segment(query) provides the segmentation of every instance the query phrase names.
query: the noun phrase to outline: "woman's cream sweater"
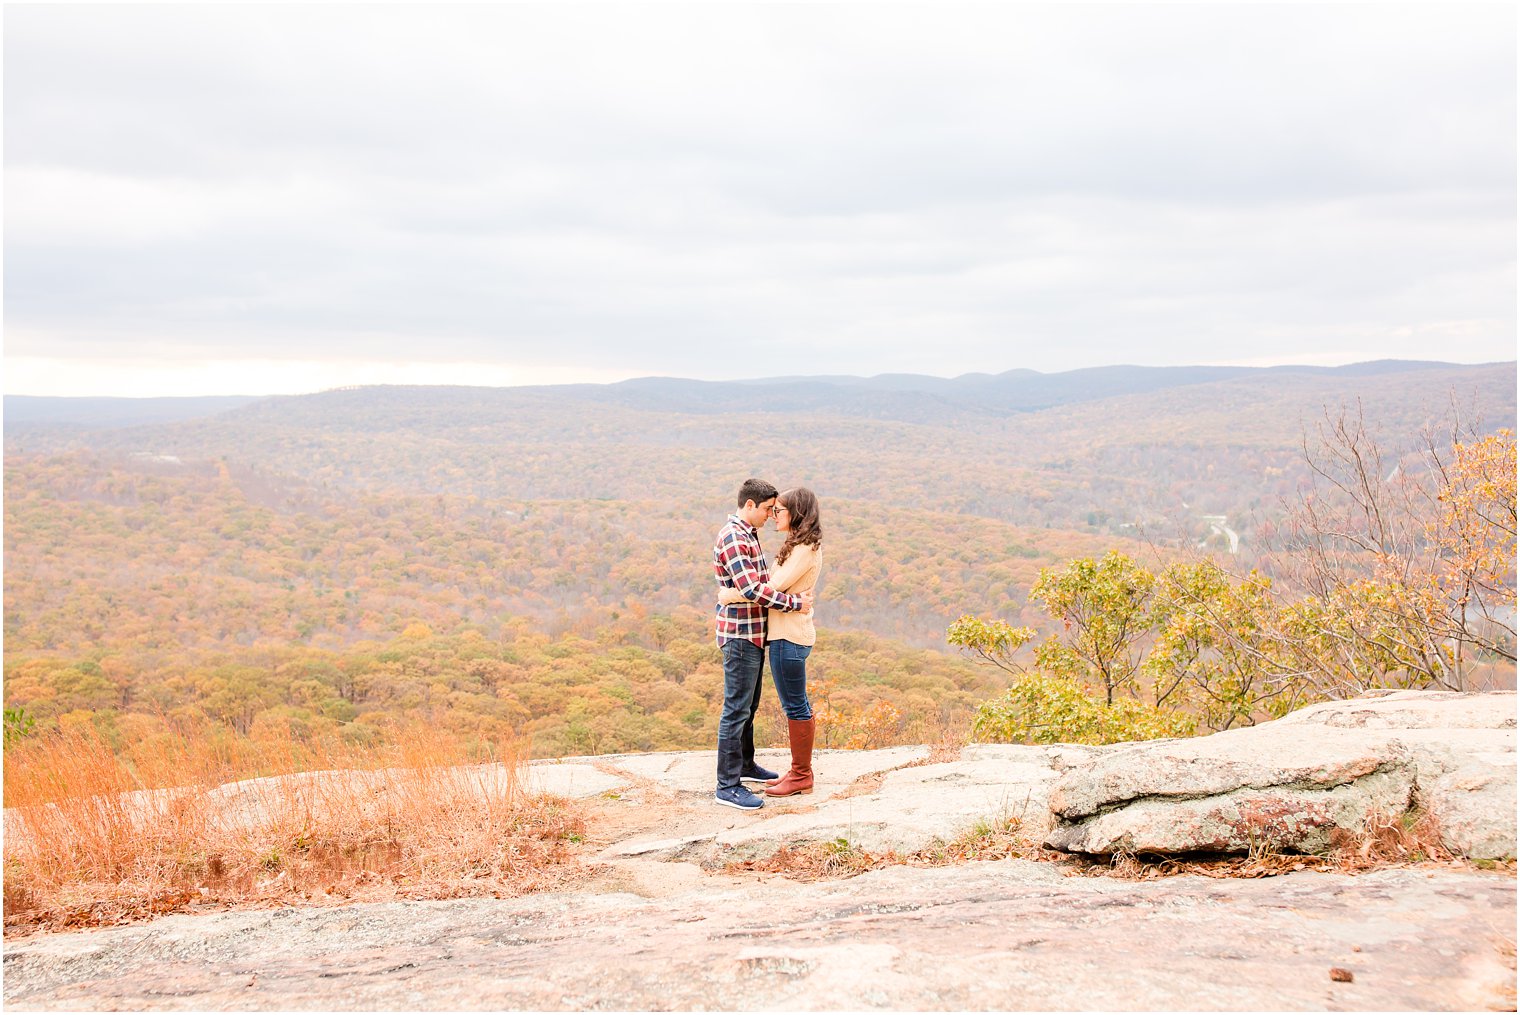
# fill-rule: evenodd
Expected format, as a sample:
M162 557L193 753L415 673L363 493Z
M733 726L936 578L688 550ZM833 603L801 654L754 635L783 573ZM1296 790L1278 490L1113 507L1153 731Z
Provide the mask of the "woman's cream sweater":
M821 547L798 545L790 553L786 562L772 570L768 584L773 588L794 594L814 592L821 573L822 557ZM767 612L767 641L785 640L800 645L813 645L817 637L812 613L790 612L770 608ZM720 603L729 604L744 601L745 597L735 589L720 587Z

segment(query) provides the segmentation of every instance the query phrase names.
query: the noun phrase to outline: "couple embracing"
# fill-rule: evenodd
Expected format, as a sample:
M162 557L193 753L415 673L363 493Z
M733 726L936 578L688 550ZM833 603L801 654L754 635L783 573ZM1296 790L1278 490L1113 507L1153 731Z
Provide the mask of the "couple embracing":
M765 796L778 797L811 792L814 783L811 762L815 723L806 687L806 662L814 643L813 594L823 564L818 502L811 490L800 487L781 492L763 480L747 479L738 491L737 508L717 535L713 560L719 589L716 630L724 668L724 701L718 736L716 802L749 811L763 806L763 800L741 784L746 781L765 783ZM787 718L792 762L790 770L782 776L756 765L753 728L762 688L762 677L767 648L777 694ZM759 543L759 529L771 520L784 539L772 573Z

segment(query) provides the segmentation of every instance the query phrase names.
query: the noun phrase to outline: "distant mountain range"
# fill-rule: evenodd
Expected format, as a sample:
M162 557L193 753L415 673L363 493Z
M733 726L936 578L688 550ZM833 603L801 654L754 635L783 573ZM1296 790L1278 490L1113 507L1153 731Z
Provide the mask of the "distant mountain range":
M6 425L17 423L63 425L88 428L111 428L154 423L173 422L210 416L262 400L262 396L211 396L143 398L97 397L60 397L5 395L4 400L4 421Z
M1294 375L1359 377L1439 369L1468 370L1473 366L1433 362L1385 360L1335 367L1289 366L1261 368L1217 366L1154 367L1119 365L1046 374L1021 368L994 375L975 373L948 379L914 374L887 374L866 378L841 376L772 378L732 382L702 382L671 378L643 378L602 387L604 400L629 406L688 412L733 412L748 405L768 411L799 412L832 409L843 414L918 421L925 415L939 417L969 414L1004 416L1111 398L1249 377Z
M407 393L452 393L461 404L474 402L500 411L515 404L584 403L658 412L703 415L753 412L800 413L894 420L907 423L942 422L971 417L990 419L1115 398L1252 378L1286 380L1292 377L1362 379L1383 375L1424 371L1434 379L1443 372L1464 373L1505 364L1468 365L1428 361L1382 360L1336 367L1296 366L1262 367L1200 366L1154 367L1120 365L1052 373L1017 369L994 375L974 373L948 379L924 375L781 377L716 382L664 377L639 378L618 383L495 388L379 386L300 396L214 396L175 398L78 398L5 395L4 419L7 429L17 425L101 429L201 419L259 403L277 411L290 408L293 400L319 400L324 404L351 402L350 393L361 392L390 402L407 401Z

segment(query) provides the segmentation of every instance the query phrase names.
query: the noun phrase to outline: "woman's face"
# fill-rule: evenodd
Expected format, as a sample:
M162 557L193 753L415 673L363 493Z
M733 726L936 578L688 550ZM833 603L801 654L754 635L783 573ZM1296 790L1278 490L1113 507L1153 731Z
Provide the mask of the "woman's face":
M778 500L775 506L774 517L775 528L777 532L785 533L790 531L790 511Z

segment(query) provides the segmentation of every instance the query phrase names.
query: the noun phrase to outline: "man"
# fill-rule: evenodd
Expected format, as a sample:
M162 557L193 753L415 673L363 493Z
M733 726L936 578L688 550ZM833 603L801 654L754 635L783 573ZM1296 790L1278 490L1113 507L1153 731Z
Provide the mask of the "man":
M747 601L727 606L718 604L716 630L724 668L724 704L719 728L716 802L746 810L762 808L764 802L741 784L741 780L762 781L779 779L778 774L759 767L754 760L753 725L760 698L767 608L791 612L811 612L812 595L791 595L770 587L768 566L759 542L758 530L773 513L778 490L771 484L751 477L742 484L737 497L737 509L718 533L714 549L715 574L719 585L737 589Z

